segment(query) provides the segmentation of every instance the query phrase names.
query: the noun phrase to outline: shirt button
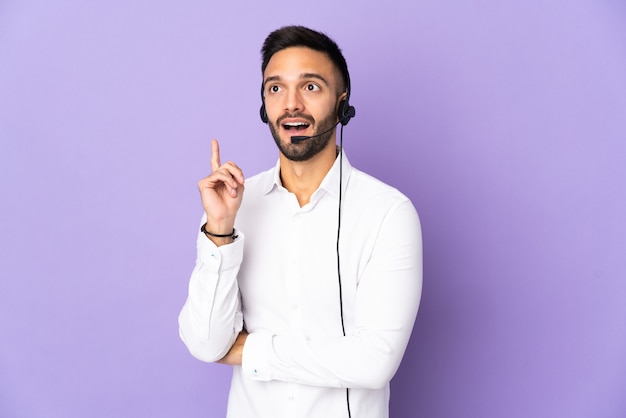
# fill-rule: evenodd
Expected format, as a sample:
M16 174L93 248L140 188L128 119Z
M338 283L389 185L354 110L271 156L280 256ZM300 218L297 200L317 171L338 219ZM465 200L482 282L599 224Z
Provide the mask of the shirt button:
M296 310L298 309L298 305L296 304L292 304L291 307L291 309L295 311Z
M290 395L289 397L288 395L288 400L291 401L292 401L296 398L292 395Z

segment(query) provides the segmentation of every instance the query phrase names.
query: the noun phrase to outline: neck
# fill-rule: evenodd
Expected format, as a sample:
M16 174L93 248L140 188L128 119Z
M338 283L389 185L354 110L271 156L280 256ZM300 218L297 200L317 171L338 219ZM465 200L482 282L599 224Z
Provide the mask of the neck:
M280 174L282 183L285 188L296 196L301 207L309 203L311 197L335 162L337 155L335 141L330 141L327 147L310 160L297 162L289 160L281 154L280 157L280 164L281 170Z

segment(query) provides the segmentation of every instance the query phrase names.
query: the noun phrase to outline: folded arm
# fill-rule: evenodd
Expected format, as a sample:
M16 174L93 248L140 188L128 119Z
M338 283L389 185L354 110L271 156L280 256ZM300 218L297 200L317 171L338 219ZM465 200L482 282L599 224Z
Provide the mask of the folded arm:
M290 335L280 335L259 331L241 337L245 343L237 346L229 357L231 364L242 363L244 374L250 378L258 380L278 380L318 386L361 388L381 388L389 382L398 368L409 340L420 301L422 285L422 254L421 231L417 214L411 203L397 207L392 216L387 217L382 227L373 253L360 279L356 292L354 324L346 328L347 336L309 338Z

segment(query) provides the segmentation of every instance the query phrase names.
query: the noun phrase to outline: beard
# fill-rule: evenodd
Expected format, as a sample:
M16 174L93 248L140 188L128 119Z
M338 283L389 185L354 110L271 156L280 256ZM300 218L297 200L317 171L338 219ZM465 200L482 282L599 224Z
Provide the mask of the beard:
M319 126L316 127L315 132L311 135L312 137L296 144L290 142L283 143L279 135L278 128L280 125L280 121L286 117L304 117L309 120L313 121L312 117L307 117L303 115L286 115L278 119L277 123L270 122L269 127L275 142L281 153L288 159L292 161L305 161L309 160L321 152L328 144L333 134L332 126L337 124L336 117L336 113L332 113L319 122ZM328 131L328 132L320 136L316 136L318 133Z

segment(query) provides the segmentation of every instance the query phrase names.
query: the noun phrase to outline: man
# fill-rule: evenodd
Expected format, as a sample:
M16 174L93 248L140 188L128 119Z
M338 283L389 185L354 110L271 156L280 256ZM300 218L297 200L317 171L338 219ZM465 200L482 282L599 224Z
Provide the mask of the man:
M268 124L280 152L277 165L272 169L244 181L242 170L232 162L221 164L217 140L212 143L212 174L198 182L205 213L197 240L197 263L190 280L188 297L179 317L180 336L192 354L200 360L234 365L228 405L228 418L388 417L389 383L398 368L408 342L419 304L422 282L421 233L418 216L411 202L397 190L353 168L336 144L336 125L345 125L355 113L349 102L350 85L347 65L338 45L324 34L299 26L289 26L270 33L263 46L261 119Z

